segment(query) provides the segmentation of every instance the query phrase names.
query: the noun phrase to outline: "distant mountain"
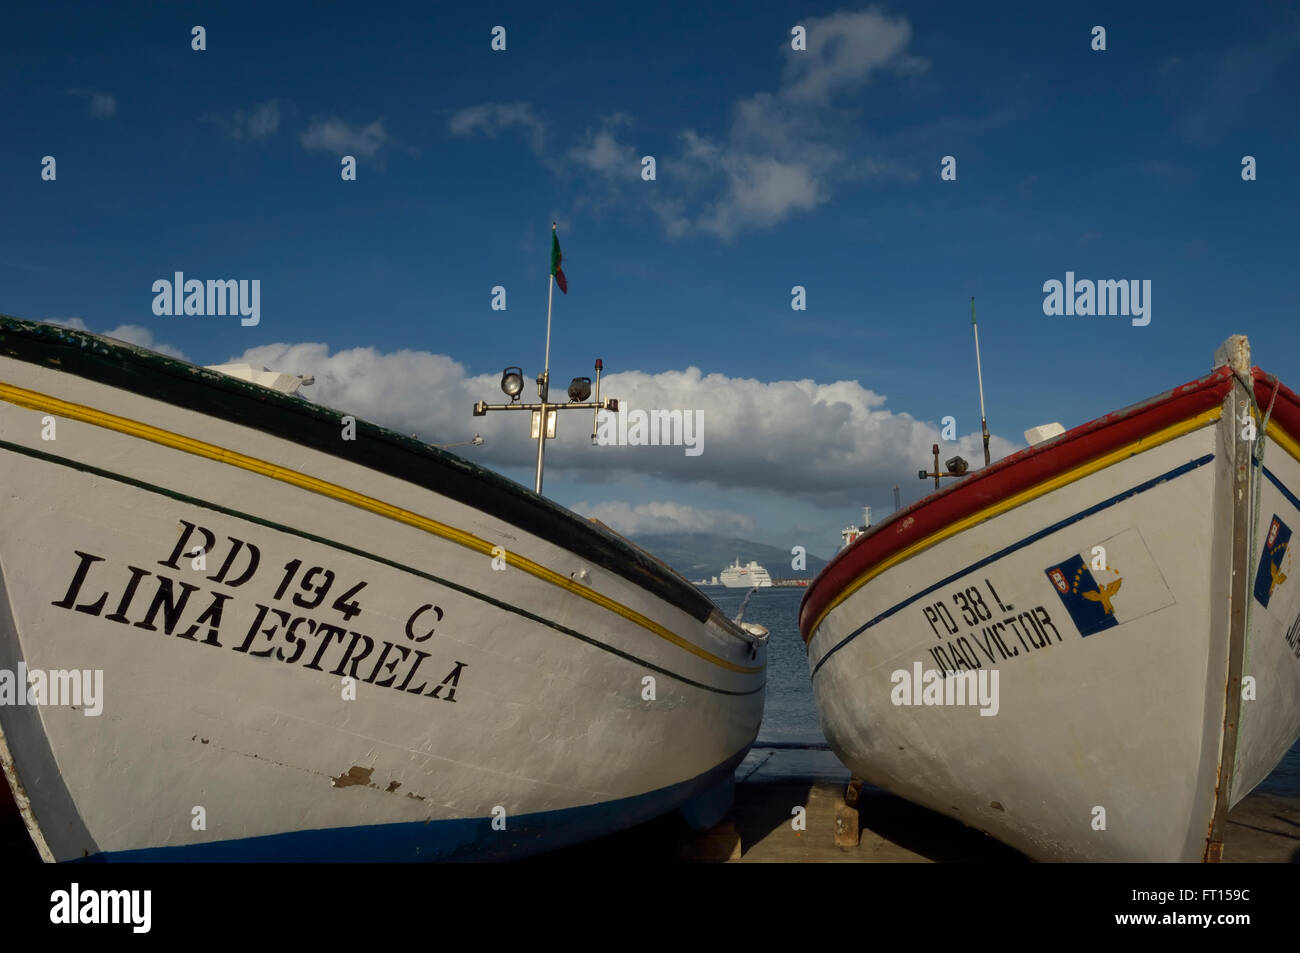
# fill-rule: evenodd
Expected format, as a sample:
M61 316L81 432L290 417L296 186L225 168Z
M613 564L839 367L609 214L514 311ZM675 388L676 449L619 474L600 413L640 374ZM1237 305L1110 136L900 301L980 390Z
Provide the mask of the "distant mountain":
M791 568L793 556L789 550L746 540L705 533L672 533L668 534L642 534L632 537L634 542L691 580L710 579L739 558L742 564L752 559L766 568L773 579L786 578L812 578L828 561L810 554L806 554L806 568L800 572Z

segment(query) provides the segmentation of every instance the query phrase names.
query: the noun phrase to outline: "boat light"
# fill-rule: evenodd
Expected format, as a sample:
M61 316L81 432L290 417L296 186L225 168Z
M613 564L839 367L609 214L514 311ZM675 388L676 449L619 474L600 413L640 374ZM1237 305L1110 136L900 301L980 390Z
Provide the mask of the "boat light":
M514 401L518 399L524 387L524 381L522 369L516 366L509 366L504 369L501 382L501 390Z
M591 391L591 379L588 377L574 377L571 382L568 389L568 394L570 401L576 403L585 401L590 397Z

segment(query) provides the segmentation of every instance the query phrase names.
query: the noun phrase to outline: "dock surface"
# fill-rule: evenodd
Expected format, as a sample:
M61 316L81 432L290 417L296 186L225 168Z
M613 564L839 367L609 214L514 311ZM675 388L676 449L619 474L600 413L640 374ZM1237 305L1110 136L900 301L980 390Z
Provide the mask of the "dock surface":
M590 843L534 857L529 863L730 862L753 863L1026 863L1026 857L979 831L883 791L865 786L860 793L857 815L861 837L854 847L835 846L836 820L850 775L829 751L822 749L756 748L738 770L734 806L728 819L712 832L692 833L677 812ZM1259 793L1249 795L1229 813L1223 862L1300 863L1300 799ZM39 857L16 812L0 812L0 861L11 864L39 863ZM796 828L796 808L803 808L802 830Z
M836 817L851 775L828 750L755 749L738 771L735 801L730 817L711 833L692 833L675 813L603 839L536 858L537 863L655 861L659 862L822 863L1028 863L1027 858L982 832L879 789L863 787L859 799L860 841L850 848L835 845ZM1256 793L1248 796L1229 813L1223 862L1300 863L1300 800ZM804 807L804 830L795 830L795 807Z

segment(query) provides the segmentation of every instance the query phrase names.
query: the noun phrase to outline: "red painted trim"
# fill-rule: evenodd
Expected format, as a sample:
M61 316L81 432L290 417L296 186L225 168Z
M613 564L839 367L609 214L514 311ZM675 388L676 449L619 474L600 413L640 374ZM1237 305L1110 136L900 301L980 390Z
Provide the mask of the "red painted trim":
M1232 371L1225 366L1204 377L1151 399L1086 423L1039 445L1022 450L941 489L879 523L834 557L810 584L800 605L799 626L805 643L810 637L810 626L841 592L875 565L921 539L995 503L1138 440L1222 404L1231 386ZM1300 433L1300 397L1282 387L1273 415L1292 433ZM1256 371L1257 394L1261 385L1261 372ZM1296 421L1296 429L1288 425L1288 420Z
M1261 414L1268 413L1271 400L1273 404L1270 419L1280 425L1293 438L1300 439L1300 396L1293 391L1256 366L1252 371L1256 400ZM1273 402L1273 393L1276 388L1277 398Z

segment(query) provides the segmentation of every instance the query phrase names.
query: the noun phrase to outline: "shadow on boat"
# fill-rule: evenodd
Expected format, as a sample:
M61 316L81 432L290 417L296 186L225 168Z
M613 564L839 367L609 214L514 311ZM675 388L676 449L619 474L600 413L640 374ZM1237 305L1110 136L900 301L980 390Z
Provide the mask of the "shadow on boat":
M40 863L40 856L27 831L4 776L0 772L0 865L24 863Z
M860 795L859 813L864 845L870 832L897 848L933 862L982 863L1028 863L1028 858L979 830L879 789L864 787Z

